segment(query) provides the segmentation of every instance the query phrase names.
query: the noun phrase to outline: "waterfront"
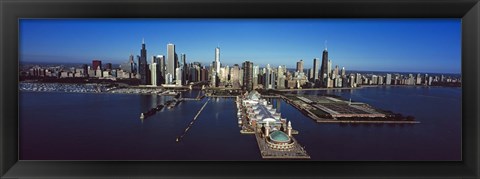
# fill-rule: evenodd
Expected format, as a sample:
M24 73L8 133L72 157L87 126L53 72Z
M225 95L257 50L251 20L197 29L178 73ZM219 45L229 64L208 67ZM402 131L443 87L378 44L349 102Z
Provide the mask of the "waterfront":
M262 160L253 135L241 135L238 128L234 98L212 98L182 140L178 143L174 140L182 133L208 98L197 101L184 101L172 110L166 109L142 121L139 117L140 112L156 106L159 102L170 97L150 95L68 93L20 92L20 159L25 160L47 159L60 160ZM284 101L273 99L274 107L280 109L282 116L292 121L293 127L300 132L295 137L309 153L312 160L459 160L461 156L461 88L392 87L379 87L348 90L304 91L297 93L317 94L326 93L339 95L345 98L367 103L373 106L413 116L423 123L414 125L404 124L319 124L310 119ZM184 92L184 97L197 97L197 91Z

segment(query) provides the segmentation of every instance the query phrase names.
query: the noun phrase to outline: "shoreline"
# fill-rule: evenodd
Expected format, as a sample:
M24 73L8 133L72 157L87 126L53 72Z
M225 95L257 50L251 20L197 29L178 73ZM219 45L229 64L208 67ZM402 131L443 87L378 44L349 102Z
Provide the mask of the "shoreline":
M359 121L351 120L316 120L317 123L358 123L365 124L370 123L370 124L374 123L379 124L418 124L422 122L418 121L376 121L358 120Z
M462 87L441 86L433 86L415 85L366 85L358 87L351 88L353 87L332 88L313 88L293 89L274 89L274 91L283 92L302 91L320 91L339 90L351 90L369 88L385 88L392 87L411 88L458 88L462 89Z
M42 91L24 90L19 90L19 92L24 92L39 93L43 93L41 92L48 93L58 93L75 94L112 94L116 95L117 94L134 95L150 95L165 96L163 95L148 93L120 93L102 92L73 92L55 91ZM167 96L173 96L171 95L164 95Z

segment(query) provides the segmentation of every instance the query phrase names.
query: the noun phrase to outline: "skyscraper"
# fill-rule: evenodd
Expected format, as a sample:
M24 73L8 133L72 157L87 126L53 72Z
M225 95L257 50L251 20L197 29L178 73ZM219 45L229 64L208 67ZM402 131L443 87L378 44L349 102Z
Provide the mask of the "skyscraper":
M230 69L230 80L233 86L237 86L237 88L240 84L239 85L240 79L240 68L238 64L236 64L231 68Z
M151 75L147 74L148 70L148 64L146 58L147 53L146 48L145 42L146 41L142 40L142 47L140 51L140 56L138 64L139 64L139 67L140 81L141 79L140 84L145 85L149 83L149 81L147 75L149 76Z
M132 73L136 74L137 72L137 64L135 63L133 54L132 53L129 57L129 62L128 62L130 65L129 64L130 68L130 73Z
M252 77L253 84L252 89L256 89L258 85L260 72L260 69L258 65L254 65L253 68L253 79Z
M177 62L175 61L176 57L175 49L175 45L171 43L167 44L167 63L166 72L167 74L171 74L173 79L175 77L175 73L176 67Z
M151 66L151 85L153 86L157 86L158 84L157 85L158 81L158 65L155 60L153 60Z
M181 60L183 65L182 68L182 84L185 85L186 85L188 78L187 79L189 71L188 69L188 65L186 61L186 54L181 54Z
M159 84L163 84L165 81L166 76L166 72L165 68L166 68L165 60L165 56L163 55L157 55L157 59L158 67L159 69L157 70L158 72L157 76L159 79L158 78Z
M328 78L328 72L329 74L328 65L328 52L326 46L323 52L322 58L321 71L320 73L321 77L322 87L326 87L327 85L326 78Z
M264 77L264 85L263 83L264 89L269 89L271 88L270 83L271 85L270 79L271 81L271 69L269 64L267 64Z
M215 49L215 70L218 75L220 72L220 65L221 67L220 62L220 49L221 48L217 47Z
M244 71L243 76L243 89L249 91L253 90L253 63L249 61L245 61L242 65L243 71Z
M286 68L285 66L279 66L277 69L277 79L275 80L277 80L276 84L277 82L277 89L284 89L285 87L285 82L286 78L285 74Z
M319 59L318 58L314 58L313 61L313 80L314 82L318 80L319 75L318 74L319 69L317 68L319 68L319 64L318 63Z
M97 70L98 67L102 68L102 62L99 60L92 60L92 66L93 70Z
M333 76L331 75L332 73L332 64L331 60L328 60L328 65L327 72L328 70L327 76L329 77Z
M332 76L334 77L332 78L338 78L339 76L339 70L338 65L336 65Z
M297 62L297 70L296 68L297 72L303 72L304 68L303 60L301 60Z
M387 74L385 84L387 85L391 85L392 78L391 74Z
M183 72L182 74L183 69L179 67L177 68L176 69L176 76L177 74L176 79L176 84L177 86L181 86L182 84L183 78L182 80L182 76Z
M106 63L105 66L105 70L110 70L108 71L112 70L112 64L110 63Z

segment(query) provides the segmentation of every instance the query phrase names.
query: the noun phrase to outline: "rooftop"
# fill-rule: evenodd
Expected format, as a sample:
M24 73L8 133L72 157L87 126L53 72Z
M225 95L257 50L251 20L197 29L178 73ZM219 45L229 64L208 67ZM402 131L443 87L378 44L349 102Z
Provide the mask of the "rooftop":
M273 131L273 132L269 134L270 138L271 139L278 142L286 142L290 141L290 137L288 135L281 131L277 130L278 131Z

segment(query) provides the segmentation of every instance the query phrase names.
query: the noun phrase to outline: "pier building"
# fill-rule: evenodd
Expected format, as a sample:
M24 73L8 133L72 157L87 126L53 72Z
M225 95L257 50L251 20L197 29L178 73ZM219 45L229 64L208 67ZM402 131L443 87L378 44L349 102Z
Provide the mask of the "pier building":
M256 91L251 91L237 97L237 103L239 122L242 128L241 133L246 134L255 134L256 138L263 159L309 159L310 157L303 148L292 135L292 125L290 120L287 124L287 119L281 117L281 113L276 110L266 99L261 98L261 95Z

